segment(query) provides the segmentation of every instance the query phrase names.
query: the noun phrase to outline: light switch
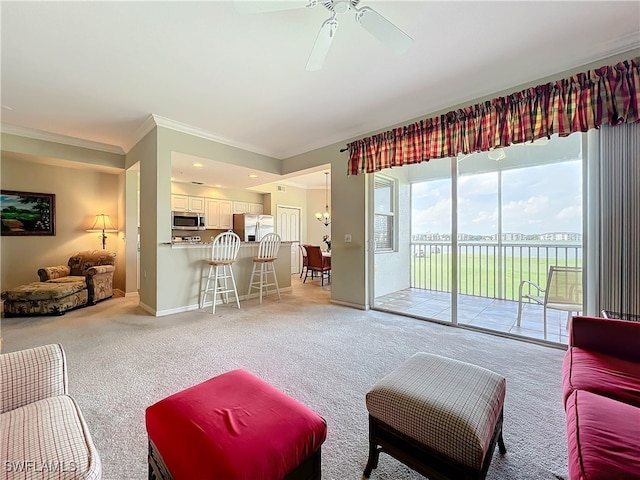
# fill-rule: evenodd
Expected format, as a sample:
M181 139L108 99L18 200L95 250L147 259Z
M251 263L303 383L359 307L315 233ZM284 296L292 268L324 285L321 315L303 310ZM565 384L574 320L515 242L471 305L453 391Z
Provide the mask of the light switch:
M352 235L350 234L345 234L344 237L344 242L347 243L351 243L352 241Z

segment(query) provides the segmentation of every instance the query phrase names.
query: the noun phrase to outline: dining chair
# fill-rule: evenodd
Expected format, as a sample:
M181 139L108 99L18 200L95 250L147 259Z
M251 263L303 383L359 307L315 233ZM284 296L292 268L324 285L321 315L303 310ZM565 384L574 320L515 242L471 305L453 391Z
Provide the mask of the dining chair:
M277 257L281 241L280 235L271 233L264 236L260 242L257 256L253 257L253 266L248 294L250 296L253 289L259 289L260 304L262 303L263 291L268 295L268 287L274 286L280 300L281 299L274 263ZM268 276L270 273L273 277L272 283L268 283Z
M320 273L321 285L324 286L324 279L327 278L330 284L331 278L331 257L326 257L322 255L321 248L318 246L308 245L306 246L308 258L308 263L306 272L303 283L305 283L310 271L313 280L314 273Z
M299 245L302 257L302 266L300 274L301 279L303 275L308 266L308 259L307 248L306 250L307 245L299 244L301 245Z
M212 305L212 314L215 314L217 296L221 294L221 299L223 303L228 303L228 293L234 293L238 309L240 309L240 305L234 276L232 266L236 260L239 250L241 241L239 236L233 232L227 231L216 236L212 241L211 254L211 259L207 261L209 268L205 287L202 292L200 308L204 308L204 305L207 295L211 294L213 298ZM228 284L229 279L231 280L231 288Z

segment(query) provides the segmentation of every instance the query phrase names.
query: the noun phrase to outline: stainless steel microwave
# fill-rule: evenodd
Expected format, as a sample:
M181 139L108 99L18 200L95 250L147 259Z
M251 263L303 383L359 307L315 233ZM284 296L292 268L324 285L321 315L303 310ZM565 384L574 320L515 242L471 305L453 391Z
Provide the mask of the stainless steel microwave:
M171 211L171 224L173 230L206 230L206 225L204 213L193 212Z

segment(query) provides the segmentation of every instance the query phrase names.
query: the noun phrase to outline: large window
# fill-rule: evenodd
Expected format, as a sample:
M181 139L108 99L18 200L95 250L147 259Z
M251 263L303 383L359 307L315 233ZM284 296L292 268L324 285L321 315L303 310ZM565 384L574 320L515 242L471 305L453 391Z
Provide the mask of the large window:
M375 252L393 251L395 247L395 220L396 191L395 180L381 175L376 174L374 184L374 230Z

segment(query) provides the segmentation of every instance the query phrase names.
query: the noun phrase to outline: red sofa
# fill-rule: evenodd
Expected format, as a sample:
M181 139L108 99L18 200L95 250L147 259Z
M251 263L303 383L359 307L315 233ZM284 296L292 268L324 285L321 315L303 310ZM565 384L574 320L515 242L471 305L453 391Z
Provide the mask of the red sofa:
M606 319L597 317L575 316L571 321L569 343L563 365L563 398L567 421L568 467L570 480L627 480L640 479L640 322Z

